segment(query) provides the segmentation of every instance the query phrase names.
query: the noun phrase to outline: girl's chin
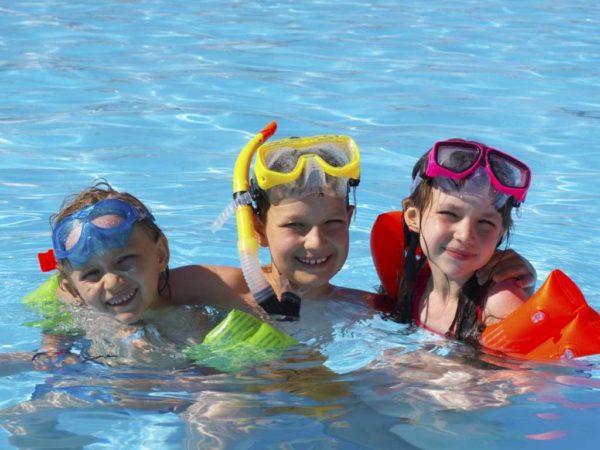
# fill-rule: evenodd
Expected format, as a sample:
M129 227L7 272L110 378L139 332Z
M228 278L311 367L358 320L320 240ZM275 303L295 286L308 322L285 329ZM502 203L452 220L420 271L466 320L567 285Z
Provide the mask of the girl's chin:
M133 312L129 312L125 313L122 313L114 315L114 318L118 321L126 325L134 325L137 321L141 320L140 319L139 315Z

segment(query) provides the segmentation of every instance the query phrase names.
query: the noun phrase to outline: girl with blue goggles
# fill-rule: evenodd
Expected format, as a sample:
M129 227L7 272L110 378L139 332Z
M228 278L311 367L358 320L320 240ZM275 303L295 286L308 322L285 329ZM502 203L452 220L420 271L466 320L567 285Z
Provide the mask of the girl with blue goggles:
M108 198L81 209L63 219L53 227L52 236L54 252L57 259L67 259L73 267L83 267L96 254L125 246L129 239L136 223L146 220L154 222L154 218L149 211L137 208L123 200L112 198Z

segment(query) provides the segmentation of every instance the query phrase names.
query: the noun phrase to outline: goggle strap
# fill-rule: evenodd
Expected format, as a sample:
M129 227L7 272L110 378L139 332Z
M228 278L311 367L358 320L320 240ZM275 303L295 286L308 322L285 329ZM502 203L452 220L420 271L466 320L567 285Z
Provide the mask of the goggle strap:
M265 191L262 190L258 184L257 180L253 177L250 181L250 194L253 201L254 202L255 202L263 195Z
M57 269L57 263L53 249L50 249L46 252L38 253L38 259L41 271L44 272L48 272Z

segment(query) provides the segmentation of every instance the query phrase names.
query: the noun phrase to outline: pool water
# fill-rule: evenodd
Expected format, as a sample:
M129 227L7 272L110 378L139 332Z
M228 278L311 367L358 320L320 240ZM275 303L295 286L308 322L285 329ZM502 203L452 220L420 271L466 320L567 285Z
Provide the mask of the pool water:
M192 263L238 264L234 221L213 235L209 226L230 199L232 165L239 149L270 120L278 120L280 137L334 133L351 135L360 145L363 169L348 261L335 283L370 290L378 286L369 251L369 228L379 212L398 208L410 185L410 172L416 159L436 140L453 137L472 138L517 155L534 169L533 186L518 218L511 245L536 266L539 283L556 266L574 278L591 305L600 310L600 206L600 159L596 148L600 138L600 6L589 0L543 2L531 1L364 2L272 1L110 0L106 1L28 0L0 4L0 257L0 353L36 351L40 331L20 325L32 318L19 299L46 278L37 268L36 253L50 247L48 219L66 197L101 177L146 201L170 239L172 267ZM362 305L349 303L342 312L323 305L323 315L332 321L332 331L305 341L323 354L319 359L294 349L288 357L233 374L216 374L199 369L181 372L88 364L43 371L2 372L0 379L0 448L272 448L531 449L596 448L593 432L600 418L600 368L598 358L553 365L526 364L508 360L481 361L468 347L386 321Z

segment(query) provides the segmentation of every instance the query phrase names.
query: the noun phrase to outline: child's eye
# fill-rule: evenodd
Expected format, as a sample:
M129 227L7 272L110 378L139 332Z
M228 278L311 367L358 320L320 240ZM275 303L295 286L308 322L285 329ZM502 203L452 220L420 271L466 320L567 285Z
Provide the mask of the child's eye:
M346 222L344 220L340 219L331 219L326 222L326 225L331 227L344 226L346 225Z
M132 254L128 254L122 256L117 259L117 266L121 269L126 269L130 267L133 265L137 257L137 255Z
M300 229L304 228L304 224L303 224L299 222L290 222L283 225L284 228L296 229Z
M492 221L483 219L485 220L479 220L480 225L481 225L486 228L490 228L492 229L496 228L497 224Z
M95 269L93 270L86 271L81 274L80 278L82 281L91 282L89 283L97 282L101 278L101 274L99 270Z
M456 213L452 211L448 210L442 210L437 213L449 219L458 219L459 217L460 216Z

